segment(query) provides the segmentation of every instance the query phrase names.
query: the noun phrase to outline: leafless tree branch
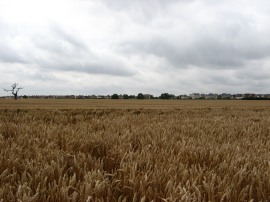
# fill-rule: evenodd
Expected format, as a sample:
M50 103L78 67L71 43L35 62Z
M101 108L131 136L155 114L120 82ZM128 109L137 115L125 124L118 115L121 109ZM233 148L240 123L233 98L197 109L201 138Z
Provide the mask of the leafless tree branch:
M14 95L14 99L17 100L17 96L19 91L24 88L20 87L17 86L20 84L16 83L13 83L15 84L11 85L11 89L4 89L4 91L9 92L10 92Z

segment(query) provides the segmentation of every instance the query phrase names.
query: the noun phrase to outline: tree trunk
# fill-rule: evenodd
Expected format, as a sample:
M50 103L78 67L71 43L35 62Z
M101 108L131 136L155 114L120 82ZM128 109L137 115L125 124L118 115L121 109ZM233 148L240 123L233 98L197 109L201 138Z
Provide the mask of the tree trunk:
M17 100L17 93L14 94L14 99Z

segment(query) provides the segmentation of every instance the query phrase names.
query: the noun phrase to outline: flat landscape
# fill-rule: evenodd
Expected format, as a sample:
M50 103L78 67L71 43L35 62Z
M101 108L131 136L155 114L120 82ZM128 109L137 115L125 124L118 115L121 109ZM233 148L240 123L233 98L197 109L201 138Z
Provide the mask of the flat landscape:
M24 99L20 100L0 99L0 200L6 201L185 201L270 201L270 101L214 100L106 100Z

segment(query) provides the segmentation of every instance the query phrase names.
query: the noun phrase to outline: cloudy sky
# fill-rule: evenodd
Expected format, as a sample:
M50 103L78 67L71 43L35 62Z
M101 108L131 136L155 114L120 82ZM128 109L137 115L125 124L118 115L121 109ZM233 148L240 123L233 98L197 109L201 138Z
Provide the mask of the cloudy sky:
M124 0L0 0L0 88L7 88L15 82L24 87L20 94L83 94L87 95L96 94L129 93L127 94L150 93L158 95L164 92L173 93L177 95L195 92L208 93L243 93L247 92L264 93L270 93L270 0L264 0ZM0 96L8 94L0 89Z

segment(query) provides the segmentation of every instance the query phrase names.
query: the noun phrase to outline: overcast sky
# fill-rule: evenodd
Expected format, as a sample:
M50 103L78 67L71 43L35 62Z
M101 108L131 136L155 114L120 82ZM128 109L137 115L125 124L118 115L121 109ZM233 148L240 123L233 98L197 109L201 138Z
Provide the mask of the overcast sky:
M121 94L125 93L129 94L148 93L159 95L164 92L173 93L177 95L196 92L205 93L243 93L247 92L262 93L270 93L270 0L264 0L108 0L0 0L0 88L6 88L16 82L25 88L20 93L29 95L38 94ZM0 96L9 94L0 89Z

